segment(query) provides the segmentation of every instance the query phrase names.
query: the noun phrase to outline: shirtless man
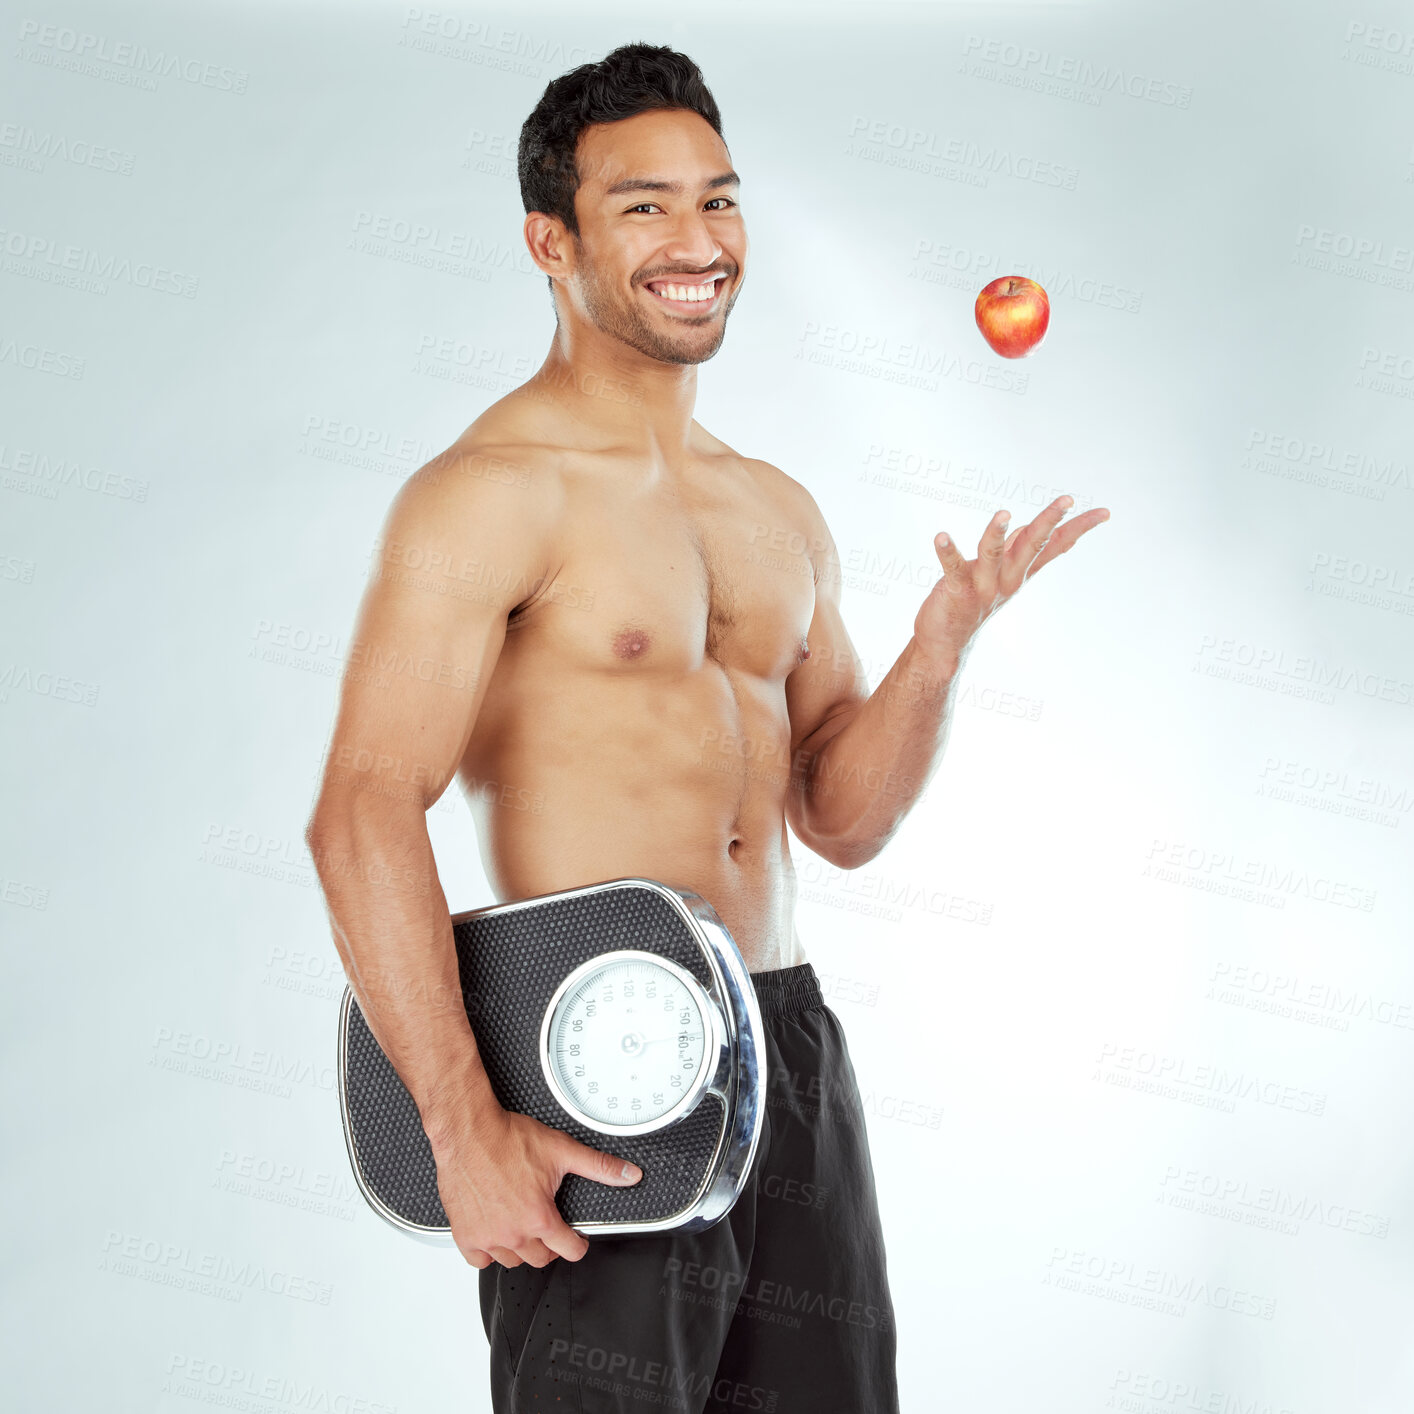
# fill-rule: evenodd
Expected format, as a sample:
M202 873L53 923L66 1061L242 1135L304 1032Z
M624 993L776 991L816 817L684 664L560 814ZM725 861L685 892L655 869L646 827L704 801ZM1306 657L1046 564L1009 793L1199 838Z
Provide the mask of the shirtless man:
M780 469L735 451L693 421L698 365L717 351L746 272L748 245L739 192L716 106L691 60L669 49L630 44L551 83L520 137L525 243L552 288L557 325L544 366L406 482L392 506L361 610L321 790L307 836L326 893L337 947L364 1016L416 1101L438 1165L439 1189L457 1247L479 1273L495 1408L640 1409L644 1398L689 1411L753 1408L810 1414L897 1411L893 1314L862 1108L839 1021L826 1005L794 924L795 884L787 833L841 869L866 865L887 843L936 768L945 744L958 674L975 631L1024 581L1109 514L1095 509L1063 525L1067 496L1009 535L999 510L970 561L940 532L933 541L942 570L895 665L872 695L839 614L840 566L833 539L810 492ZM424 817L456 775L473 809L486 875L502 902L631 875L695 890L713 905L741 949L767 1021L766 1121L750 1182L730 1214L705 1233L587 1240L564 1223L553 1200L566 1172L621 1186L642 1176L630 1165L495 1102L460 998L449 910L437 876Z

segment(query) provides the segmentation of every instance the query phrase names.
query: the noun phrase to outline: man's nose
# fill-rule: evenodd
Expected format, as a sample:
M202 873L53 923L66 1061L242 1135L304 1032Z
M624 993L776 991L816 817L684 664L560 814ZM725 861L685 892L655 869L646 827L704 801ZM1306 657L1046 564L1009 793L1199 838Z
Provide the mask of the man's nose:
M669 239L663 250L664 258L704 270L718 260L723 250L704 216L693 212L679 217L675 222Z

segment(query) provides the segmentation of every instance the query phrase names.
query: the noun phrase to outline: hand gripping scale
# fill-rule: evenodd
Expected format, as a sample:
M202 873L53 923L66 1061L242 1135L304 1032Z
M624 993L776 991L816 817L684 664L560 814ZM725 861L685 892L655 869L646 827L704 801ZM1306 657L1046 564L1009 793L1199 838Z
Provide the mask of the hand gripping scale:
M726 1215L740 1194L757 1151L763 1118L764 1041L757 995L738 948L713 908L698 894L646 878L623 878L453 915L453 924L463 997L482 1063L502 1108L531 1116L587 1144L636 1163L644 1174L636 1185L619 1188L567 1173L555 1197L565 1221L587 1237L705 1230ZM434 1159L415 1103L370 1031L351 989L346 988L338 1020L338 1087L344 1132L355 1179L366 1201L386 1220L407 1234L450 1245L450 1228L439 1197Z

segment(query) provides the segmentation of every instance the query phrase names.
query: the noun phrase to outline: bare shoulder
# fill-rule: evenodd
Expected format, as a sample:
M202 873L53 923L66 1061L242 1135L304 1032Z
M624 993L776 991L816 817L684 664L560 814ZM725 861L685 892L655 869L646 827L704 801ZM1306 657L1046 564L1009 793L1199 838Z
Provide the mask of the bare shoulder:
M743 458L757 479L777 497L789 504L818 527L824 528L824 518L813 495L804 483L773 464L760 459Z
M761 493L787 511L802 518L814 530L824 530L824 519L812 494L804 484L775 465L765 460L744 455L703 429L702 436L708 454L736 463L749 475Z
M765 495L780 508L784 525L803 538L805 549L814 567L816 581L835 582L838 576L836 547L823 513L811 491L799 480L770 462L758 458L738 457Z
M450 579L490 580L506 587L506 604L521 603L551 574L558 554L564 503L563 454L559 449L519 435L512 421L482 415L450 445L418 469L399 489L386 518L382 538L382 558L399 566Z
M563 450L538 438L497 403L468 426L455 441L423 465L404 483L395 501L392 514L399 522L441 532L462 531L474 538L478 525L502 534L518 528L527 536L540 536L557 522L564 498Z

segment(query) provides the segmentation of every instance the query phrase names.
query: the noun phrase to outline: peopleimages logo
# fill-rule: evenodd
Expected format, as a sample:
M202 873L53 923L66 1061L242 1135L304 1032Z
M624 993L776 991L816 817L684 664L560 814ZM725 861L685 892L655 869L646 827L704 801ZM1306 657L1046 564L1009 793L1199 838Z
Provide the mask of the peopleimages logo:
M164 50L149 50L146 46L64 26L21 20L19 42L32 47L27 51L22 47L16 56L48 66L130 84L148 91L156 90L158 78L176 78L188 83L240 95L246 92L250 76L247 71L203 61Z
M1243 1071L1230 1072L1221 1064L1207 1062L1190 1064L1190 1059L1104 1041L1091 1079L1116 1086L1178 1099L1231 1114L1237 1100L1251 1100L1264 1105L1314 1117L1324 1116L1328 1095Z
M101 1245L100 1270L184 1289L238 1303L247 1290L328 1306L332 1296L331 1283L247 1258L235 1258L223 1253L195 1249L189 1245L139 1234L110 1230Z
M539 78L551 66L558 72L604 57L596 51L534 37L524 32L442 11L411 7L405 10L398 42L401 46L453 58L525 77Z
M963 63L960 72L1083 102L1090 106L1099 106L1105 94L1116 94L1181 109L1190 107L1193 87L1151 77L1116 64L1098 65L1087 59L1061 55L1027 45L987 38L970 34L963 45Z
M49 130L38 131L23 123L0 123L0 162L41 173L47 161L54 160L76 166L128 176L132 174L136 160L133 153L90 140L78 139Z
M1348 1030L1352 1019L1414 1031L1414 1003L1323 980L1254 966L1218 962L1208 978L1207 998L1235 1002L1260 1010L1270 1010L1279 1015L1325 1014L1334 1029Z
M697 1301L697 1293L706 1293L703 1304L737 1308L747 1316L798 1329L802 1327L802 1314L871 1329L886 1330L890 1328L889 1310L853 1297L761 1278L752 1281L750 1274L718 1266L672 1257L666 1259L658 1295L673 1300Z
M297 1376L253 1369L246 1365L234 1365L199 1354L174 1352L168 1359L162 1393L233 1409L259 1411L263 1414L278 1414L274 1406L312 1414L398 1414L397 1406L375 1401L343 1389L316 1384L306 1374Z
M1000 175L1074 191L1078 182L1079 170L1025 153L1018 153L994 144L983 144L884 119L872 119L856 115L852 120L844 155L986 188L990 175Z
M1026 393L1029 374L912 341L900 341L873 330L862 330L809 320L799 336L794 356L805 362L927 392L940 392L943 378L1020 395Z
M49 236L0 228L0 252L4 258L3 267L6 273L51 283L72 285L93 293L106 293L111 282L159 293L195 298L200 277L145 260L136 261L71 243L62 245Z
M1414 29L1398 30L1358 20L1351 21L1346 29L1341 57L1345 61L1407 75L1414 74Z
M628 1394L635 1402L662 1403L687 1409L686 1393L699 1397L709 1392L714 1401L771 1414L778 1408L779 1391L684 1369L674 1363L643 1358L639 1353L580 1343L557 1337L552 1340L549 1364L551 1377L562 1382L576 1383L614 1394Z
M1300 1223L1308 1222L1334 1230L1381 1239L1388 1237L1389 1215L1374 1213L1346 1204L1332 1203L1303 1191L1293 1192L1282 1187L1219 1174L1197 1168L1168 1164L1160 1181L1160 1198L1173 1207L1187 1206L1204 1215L1226 1217L1235 1211L1246 1225L1262 1227L1275 1226L1287 1235L1297 1235ZM1213 1205L1201 1209L1196 1202ZM1191 1205L1185 1199L1197 1200Z
M1205 1385L1199 1380L1179 1378L1120 1367L1110 1383L1110 1393L1103 1407L1118 1409L1123 1414L1298 1414L1294 1408L1285 1404L1280 1405L1267 1398L1236 1393Z
M1041 1284L1110 1299L1180 1317L1196 1306L1264 1320L1274 1319L1277 1299L1197 1276L1157 1267L1142 1267L1129 1259L1055 1246L1044 1273Z
M48 497L54 499L60 486L68 486L124 500L146 502L150 483L110 470L106 472L96 467L84 467L79 461L0 443L0 473L11 473L0 477L0 484L9 484L13 479L18 487L22 479L53 494Z

